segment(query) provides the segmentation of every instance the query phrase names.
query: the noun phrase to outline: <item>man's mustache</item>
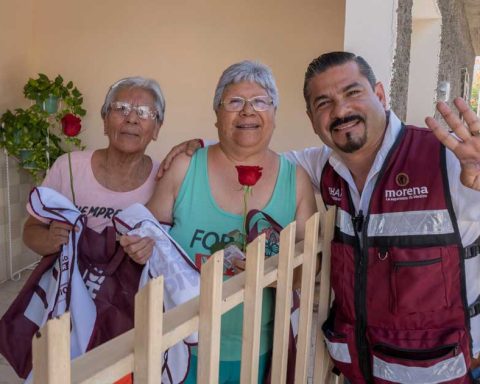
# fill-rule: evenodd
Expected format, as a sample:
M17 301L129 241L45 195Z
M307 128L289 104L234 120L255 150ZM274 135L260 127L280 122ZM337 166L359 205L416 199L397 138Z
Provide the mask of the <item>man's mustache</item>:
M343 124L349 123L349 122L357 120L363 122L365 121L364 118L359 115L351 115L343 118L338 118L333 121L330 126L330 131L334 130L337 127Z

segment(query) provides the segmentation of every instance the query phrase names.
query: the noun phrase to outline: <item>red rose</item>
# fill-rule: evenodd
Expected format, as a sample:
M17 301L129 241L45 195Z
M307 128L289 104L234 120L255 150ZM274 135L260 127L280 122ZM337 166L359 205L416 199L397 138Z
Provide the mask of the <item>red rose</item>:
M62 130L65 135L70 137L74 137L78 135L81 129L81 119L78 117L70 113L68 113L62 117L61 122L62 126Z
M250 187L255 185L262 175L262 167L258 166L236 166L238 174L238 180L241 185Z

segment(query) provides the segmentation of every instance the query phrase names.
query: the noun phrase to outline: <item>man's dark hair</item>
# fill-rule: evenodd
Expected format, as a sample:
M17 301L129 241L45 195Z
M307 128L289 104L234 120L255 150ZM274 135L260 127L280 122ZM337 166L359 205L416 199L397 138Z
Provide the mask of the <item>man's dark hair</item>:
M314 59L309 65L305 74L304 87L303 86L304 97L307 105L307 109L309 109L309 96L307 88L310 80L316 75L324 72L333 67L345 64L351 61L357 63L360 72L368 81L374 90L376 82L375 74L369 64L360 56L358 56L350 52L340 51L326 53Z

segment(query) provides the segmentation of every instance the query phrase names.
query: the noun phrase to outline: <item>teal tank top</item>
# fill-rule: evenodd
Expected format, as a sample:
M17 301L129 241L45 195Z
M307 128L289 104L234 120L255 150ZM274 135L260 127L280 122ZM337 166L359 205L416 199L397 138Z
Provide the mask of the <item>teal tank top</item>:
M193 156L173 208L173 226L170 232L171 236L179 243L193 261L198 265L212 254L211 248L215 249L218 243L228 243L230 237L229 233L236 229L241 230L243 222L243 216L227 212L220 208L213 199L210 189L207 166L208 147L197 151ZM268 214L279 224L284 227L295 219L296 205L296 167L282 156L280 156L280 164L276 182L271 198L262 211ZM226 361L241 360L242 327L243 323L243 305L240 304L222 316L221 325L221 340L220 359ZM274 297L274 290L270 288L264 288L262 311L262 323L260 349L260 355L271 350L273 341ZM279 244L272 244L270 239L266 239L266 255L277 254ZM196 355L196 348L192 351ZM225 281L229 276L224 276Z

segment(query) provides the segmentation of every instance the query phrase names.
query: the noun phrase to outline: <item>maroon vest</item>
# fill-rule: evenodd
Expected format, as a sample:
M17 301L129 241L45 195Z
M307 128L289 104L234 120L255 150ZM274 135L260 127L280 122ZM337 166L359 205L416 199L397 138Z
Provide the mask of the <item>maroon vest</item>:
M368 212L356 215L350 198L348 185L327 162L322 174L320 187L325 204L338 206L334 239L332 243L331 282L335 297L330 316L324 326L326 342L336 367L353 383L470 383L468 369L471 357L471 349L461 241L451 201L446 169L445 149L429 130L409 126L402 129L381 170L370 201Z

